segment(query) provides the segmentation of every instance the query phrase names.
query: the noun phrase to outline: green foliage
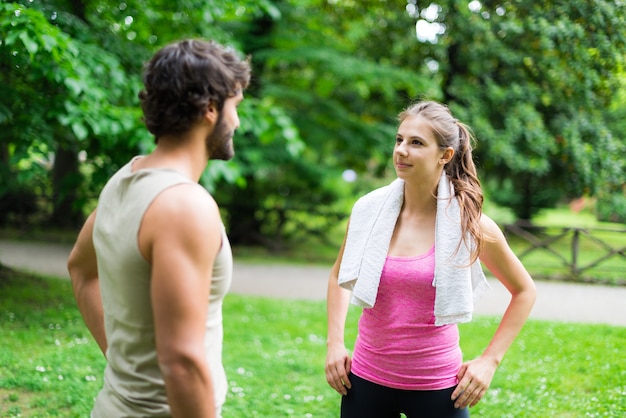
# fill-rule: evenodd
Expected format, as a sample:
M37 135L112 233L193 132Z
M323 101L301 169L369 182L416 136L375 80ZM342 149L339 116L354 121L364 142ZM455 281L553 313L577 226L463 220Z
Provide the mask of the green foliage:
M98 195L105 181L132 156L149 151L153 146L153 140L143 126L137 98L141 86L140 75L141 66L154 50L165 43L185 37L211 37L229 45L233 40L225 30L225 22L244 19L238 16L266 12L276 15L279 11L269 2L211 2L190 0L183 2L144 1L131 3L80 1L69 4L61 1L46 1L3 4L0 25L7 36L0 46L3 70L0 80L4 89L0 106L0 124L10 129L1 130L6 138L1 170L13 173L16 166L26 162L29 167L41 170L55 182L43 192L49 195L56 210L63 200L70 200L73 208L90 208L89 201ZM252 136L259 135L260 143L266 145L278 138L287 143L287 151L295 155L300 147L297 130L277 105L267 114L268 104L262 104L258 109L250 105L242 119L253 120L254 124L244 129ZM210 190L220 178L242 185L244 180L237 166L233 164L209 169L203 178L203 182ZM34 164L33 143L46 158L52 158L49 164ZM81 153L84 167L79 168L75 162ZM11 103L8 98L18 98Z
M623 62L620 45L625 45L624 5L613 2L602 2L596 7L587 2L556 1L538 5L526 2L485 3L480 10L471 11L467 1L441 1L436 17L429 17L425 8L393 7L375 2L281 2L281 19L270 19L271 29L256 35L254 55L262 94L277 97L290 113L310 150L303 158L312 157L332 175L350 167L364 177L382 178L392 175L389 162L396 115L412 98L425 97L448 101L456 114L473 127L480 141L476 152L481 174L497 202L511 208L518 218L531 219L543 208L552 207L565 198L606 193L626 181L619 150L624 146L623 131L607 126L607 108L619 81L616 76ZM416 40L412 27L416 20L444 24L445 29L434 42ZM317 186L308 182L300 187L309 190Z
M102 385L102 373L105 361L84 325L73 300L69 281L36 278L2 270L0 276L0 330L4 344L12 349L0 351L0 417L26 416L33 417L88 416L95 396ZM224 410L224 416L268 417L281 416L329 417L338 415L340 398L325 382L324 371L326 323L324 302L290 301L229 295L224 304L224 362L230 388ZM541 321L529 321L501 364L487 395L471 412L476 417L526 417L530 418L582 416L621 417L626 411L625 383L626 359L621 353L626 342L626 328L600 325L567 324ZM467 359L480 354L495 331L498 322L496 318L478 317L472 323L460 325L462 348ZM346 342L350 347L355 340L358 309L351 308L347 322Z
M119 146L121 135L132 150L146 137L138 132L139 122L138 114L127 99L133 91L137 91L138 79L127 77L117 57L91 44L70 36L59 27L71 28L76 25L75 20L55 12L47 19L43 10L21 6L17 2L0 5L0 26L7 35L0 47L3 69L0 77L2 126L0 137L5 145L5 159L3 169L13 173L18 166L26 164L33 173L48 169L53 177L52 167L63 173L65 177L53 176L58 181L51 185L54 196L62 201L70 194L75 193L80 207L86 203L88 196L88 183L82 183L80 173L64 171L62 155L68 152L75 160L79 150L86 150L90 156L105 155L115 158L115 150L124 154L129 148ZM33 147L45 157L38 163L33 154ZM54 200L54 207L61 202ZM43 189L44 194L52 189Z
M426 72L402 65L394 54L376 36L385 36L381 26L392 23L407 36L403 41L400 36L397 41L403 45L410 44L411 19L401 7L387 7L377 2L361 2L357 8L350 2L330 5L326 1L312 0L304 2L290 2L283 6L283 18L272 31L268 48L258 51L256 55L263 63L263 94L275 96L283 103L302 133L308 146L315 150L316 163L342 171L348 167L362 173L373 168L380 172L389 164L395 131L395 117L411 98L421 95L435 95L437 90Z
M607 195L597 201L596 208L598 219L602 221L611 222L617 222L626 224L626 193L612 193L614 194Z
M235 34L245 52L251 54L254 71L251 93L280 107L306 146L299 153L288 153L281 149L283 141L278 141L272 146L259 147L245 135L236 139L237 163L241 162L245 185L243 190L223 184L216 188L216 197L228 215L230 227L229 234L235 244L261 244L274 249L281 249L302 239L304 234L322 235L346 217L358 191L355 185L346 183L341 176L346 169L354 170L366 177L383 174L389 161L395 132L395 116L408 97L418 95L421 90L436 91L417 71L397 66L386 57L374 57L372 52L364 50L361 44L370 35L362 29L370 23L371 16L363 22L363 14L349 4L335 4L331 6L324 0L276 2L279 15L267 13L252 18L247 29L240 27ZM411 21L401 8L391 8L385 19L406 24L405 31L410 27ZM372 15L384 9L377 2L368 2L361 7L372 7Z
M446 45L448 58L444 63L445 82L443 86L445 99L459 116L473 127L480 141L477 153L482 171L494 189L505 188L504 194L494 193L521 218L530 219L543 207L552 207L560 198L599 193L625 181L624 173L616 166L614 150L624 141L623 133L607 129L607 109L620 82L617 75L623 64L623 49L626 42L626 10L623 2L603 1L597 2L571 1L483 3L480 10L471 11L464 1L449 1L443 9L439 19L448 26L441 43Z
M89 210L107 178L131 157L152 150L153 140L143 127L137 98L142 63L158 48L171 41L187 37L211 37L251 57L253 77L241 110L241 126L235 138L236 158L229 163L211 162L201 181L221 202L234 241L286 248L290 240L332 229L347 215L352 202L362 192L394 176L390 162L397 113L414 99L429 98L446 101L457 116L473 128L478 138L476 153L480 174L490 196L513 210L517 218L529 219L562 200L587 195L612 203L626 181L624 124L623 51L626 44L625 5L617 1L553 0L546 2L444 0L433 4L411 0L407 2L299 0L186 0L182 1L148 0L121 3L113 0L23 0L0 4L0 195L16 190L39 196L37 207L67 217L68 201L75 217ZM427 40L416 32L416 25L438 28L436 36ZM347 184L340 179L346 168L358 174L357 183Z

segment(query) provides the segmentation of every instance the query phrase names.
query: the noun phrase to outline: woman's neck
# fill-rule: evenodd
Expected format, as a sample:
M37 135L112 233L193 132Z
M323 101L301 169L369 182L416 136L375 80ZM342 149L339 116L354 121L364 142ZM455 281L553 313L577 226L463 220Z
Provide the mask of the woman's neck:
M404 195L403 212L408 213L420 214L423 216L427 216L436 212L437 202L436 196L437 186L438 183L425 182L419 183L405 181L404 188Z

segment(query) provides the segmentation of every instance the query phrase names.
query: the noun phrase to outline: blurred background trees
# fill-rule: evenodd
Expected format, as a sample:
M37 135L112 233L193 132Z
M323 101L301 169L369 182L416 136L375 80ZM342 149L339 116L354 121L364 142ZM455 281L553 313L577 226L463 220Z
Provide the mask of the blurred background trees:
M459 118L471 126L478 140L475 154L488 199L510 209L518 220L530 221L541 210L580 196L595 198L600 219L626 222L625 172L626 130L626 99L624 61L626 41L626 7L622 1L565 0L536 2L513 0L492 1L442 0L436 2L412 0L248 0L228 1L187 0L174 2L162 0L27 0L0 3L0 224L38 223L56 227L77 228L93 205L106 179L132 156L149 151L154 141L143 127L137 96L143 62L165 43L186 37L213 38L251 57L254 74L240 111L241 127L235 137L236 158L229 162L211 162L201 181L220 201L233 244L260 245L275 249L312 235L325 239L329 230L347 216L352 203L361 193L390 180L394 175L390 162L398 112L416 98L445 101Z

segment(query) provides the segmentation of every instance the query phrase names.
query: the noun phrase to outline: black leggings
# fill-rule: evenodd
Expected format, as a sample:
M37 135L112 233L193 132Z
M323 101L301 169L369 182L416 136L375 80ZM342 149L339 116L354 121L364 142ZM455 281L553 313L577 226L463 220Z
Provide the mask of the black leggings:
M408 418L469 418L469 412L467 408L461 409L454 408L454 403L451 398L454 387L448 389L420 391L414 390L406 390L390 388L368 381L350 373L349 377L352 387L348 391L347 395L342 396L341 409L341 418L400 418L402 412Z

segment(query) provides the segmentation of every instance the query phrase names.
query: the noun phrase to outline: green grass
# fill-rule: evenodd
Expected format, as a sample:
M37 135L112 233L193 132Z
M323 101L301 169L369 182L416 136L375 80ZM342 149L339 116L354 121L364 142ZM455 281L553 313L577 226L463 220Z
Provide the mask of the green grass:
M86 329L73 300L69 282L52 279L42 279L26 275L3 274L4 280L0 278L0 334L3 338L0 353L0 417L26 416L31 417L72 417L86 416L93 401L93 395L100 386L103 360Z
M50 278L41 278L0 270L0 417L87 417L101 383L105 362L85 327L75 306L69 282ZM225 326L224 361L230 384L230 390L224 412L225 417L337 417L340 398L326 385L323 369L325 354L325 306L323 302L288 301L230 295L225 302ZM626 327L619 327L530 321L502 363L486 397L472 412L472 417L620 417L626 415ZM462 347L467 358L477 355L487 344L497 325L497 318L480 317L461 327ZM358 309L350 310L346 341L354 341Z

